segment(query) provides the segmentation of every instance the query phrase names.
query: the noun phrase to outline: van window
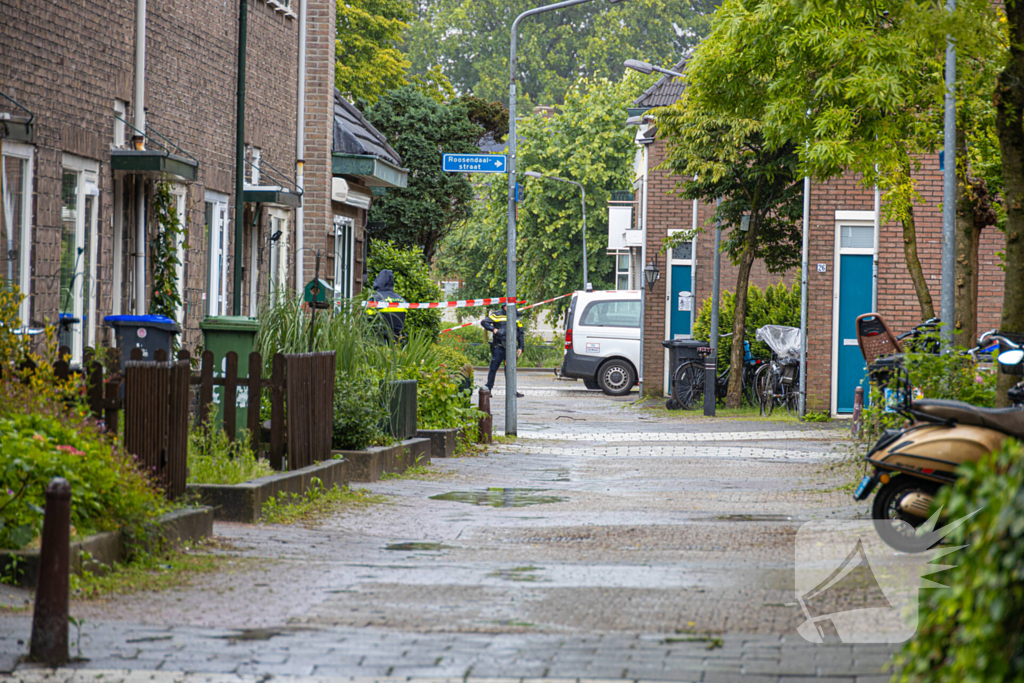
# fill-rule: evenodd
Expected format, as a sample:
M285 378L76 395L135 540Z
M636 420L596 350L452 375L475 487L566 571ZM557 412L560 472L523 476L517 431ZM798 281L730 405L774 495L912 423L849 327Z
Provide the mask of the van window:
M616 300L614 301L596 301L587 305L580 319L580 326L640 328L640 315L641 309L639 300Z

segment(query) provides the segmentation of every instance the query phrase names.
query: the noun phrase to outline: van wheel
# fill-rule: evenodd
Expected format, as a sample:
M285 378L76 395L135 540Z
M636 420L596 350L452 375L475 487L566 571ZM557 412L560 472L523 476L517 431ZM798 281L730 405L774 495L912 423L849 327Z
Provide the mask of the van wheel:
M591 390L597 390L601 389L597 381L593 379L584 379L583 381L586 389Z
M597 382L604 393L611 396L622 396L628 394L636 383L636 375L631 364L623 360L613 359L604 363L600 368L597 375Z

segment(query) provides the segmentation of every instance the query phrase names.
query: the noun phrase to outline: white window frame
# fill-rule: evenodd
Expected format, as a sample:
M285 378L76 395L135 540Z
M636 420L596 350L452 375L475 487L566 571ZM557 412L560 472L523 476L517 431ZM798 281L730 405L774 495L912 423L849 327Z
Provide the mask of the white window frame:
M272 303L276 303L278 291L283 293L287 290L289 227L289 212L275 207L269 207L268 212L270 227L268 237L272 237L276 231L281 230L281 236L275 241L270 241L270 274L268 288Z
M830 402L830 412L833 417L839 418L852 416L837 414L838 368L838 356L840 344L839 334L840 264L842 255L875 255L875 248L853 248L841 246L841 231L843 227L870 227L874 229L874 211L836 211L834 230L833 290L832 309L832 329L831 334L832 340ZM873 240L876 245L878 240Z
M226 311L227 299L226 285L228 274L228 241L229 229L228 196L223 194L207 190L205 194L205 202L212 205L209 229L208 261L207 314L213 317L224 315Z
M249 317L256 317L258 314L257 302L258 292L259 260L258 258L259 240L259 222L257 218L250 226L249 285Z
M127 102L119 99L115 99L113 107L114 114L112 144L112 148L121 148L125 146L128 140L126 123L127 109Z
M20 325L30 326L31 304L31 274L32 230L33 218L32 214L34 183L34 168L35 148L27 144L5 140L3 147L3 158L15 158L25 162L21 191L23 199L21 215L17 219L19 224L14 229L20 231L19 276L18 287L24 298L19 307ZM5 209L4 214L6 221L8 213ZM6 173L5 166L0 172Z
M185 270L185 232L187 228L187 187L183 184L173 183L170 188L170 193L174 200L174 207L182 229L176 238L175 248L179 263L176 265L175 271L178 293L180 303L175 313L175 320L184 327L184 306L186 289L184 280Z
M351 298L354 289L355 243L355 219L347 216L334 215L334 291L336 300ZM346 263L349 265L346 273L343 268Z
M696 312L696 299L692 284L696 266L697 235L694 229L668 229L666 235L671 236L681 232L694 232L691 241L691 259L674 259L671 250L666 256L666 273L662 275L666 279L664 319L666 338L671 332L671 320L674 288L673 283L673 265L687 265L691 267L691 293L693 300L691 307L691 340ZM663 392L665 396L670 396L671 389L670 370L671 364L668 349L665 349L663 357Z
M86 328L79 321L72 330L72 363L82 363L85 345L95 346L96 340L97 288L96 282L98 247L98 212L100 200L98 185L99 165L96 161L68 154L62 154L62 172L69 171L77 174L76 199L75 249L85 249L87 235L89 244L89 287L85 289L85 275L84 268L79 272L80 265L76 265L73 277L75 282L72 293L72 315L87 322ZM86 216L86 197L94 197L91 210Z

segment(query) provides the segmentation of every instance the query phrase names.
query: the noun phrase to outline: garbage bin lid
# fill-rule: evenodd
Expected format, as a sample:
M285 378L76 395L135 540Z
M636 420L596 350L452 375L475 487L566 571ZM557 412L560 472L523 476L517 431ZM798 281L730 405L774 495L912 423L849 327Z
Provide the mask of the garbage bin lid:
M152 328L170 331L176 333L180 332L180 328L175 321L168 317L159 315L112 315L104 317L104 322L115 327L123 325L127 326L144 327Z
M204 330L216 330L246 332L257 332L259 328L259 323L257 318L245 316L218 316L214 317L206 317L200 323L200 329Z
M710 346L710 343L705 341L690 339L673 339L669 340L664 340L662 343L665 348L693 348L706 347Z

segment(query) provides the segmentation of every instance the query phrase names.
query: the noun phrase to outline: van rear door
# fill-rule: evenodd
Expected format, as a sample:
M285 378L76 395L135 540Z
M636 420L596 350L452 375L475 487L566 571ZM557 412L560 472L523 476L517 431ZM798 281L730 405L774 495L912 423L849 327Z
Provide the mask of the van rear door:
M578 315L573 333L573 342L576 353L592 358L625 357L637 367L639 363L640 311L640 297L624 297L622 298L596 298L586 303Z

